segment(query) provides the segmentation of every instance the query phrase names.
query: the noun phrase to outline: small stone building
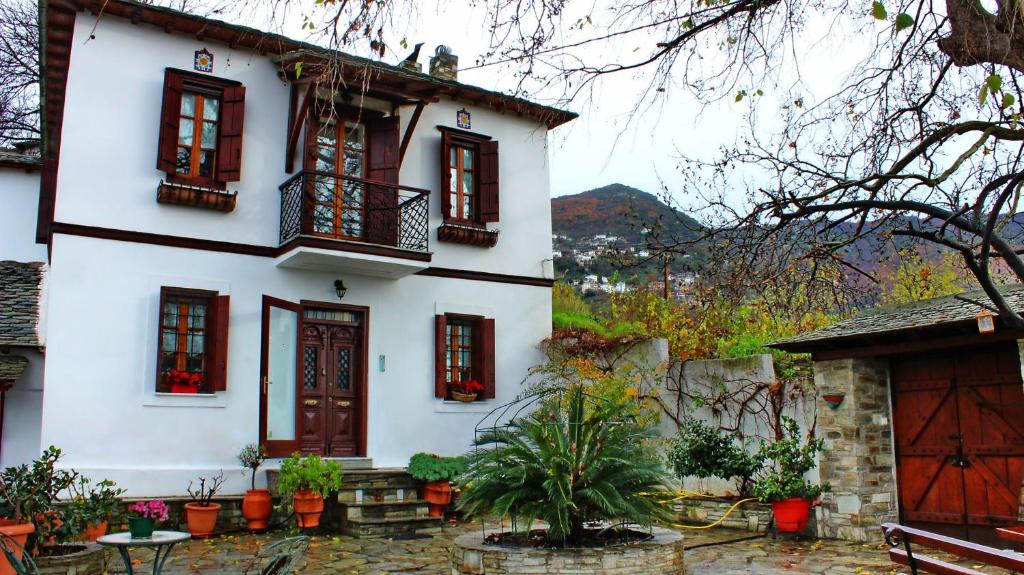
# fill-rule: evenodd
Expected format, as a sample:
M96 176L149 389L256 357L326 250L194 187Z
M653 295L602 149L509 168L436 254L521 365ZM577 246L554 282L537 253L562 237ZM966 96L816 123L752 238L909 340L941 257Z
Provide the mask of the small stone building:
M41 302L43 295L45 265L39 262L0 261L0 468L25 463L37 456L39 447L39 422L42 406L42 377L44 345L40 320Z
M1022 480L1024 476L1024 389L1021 372L1024 332L1008 328L996 316L994 332L980 333L978 313L991 303L981 292L924 301L893 308L879 308L822 329L771 344L785 351L812 354L818 401L816 432L827 441L820 459L820 477L833 485L818 511L818 535L861 541L879 540L881 522L896 521L974 541L992 543L995 527L1017 523L1020 518ZM1024 310L1024 285L1004 287L1004 295L1014 308Z

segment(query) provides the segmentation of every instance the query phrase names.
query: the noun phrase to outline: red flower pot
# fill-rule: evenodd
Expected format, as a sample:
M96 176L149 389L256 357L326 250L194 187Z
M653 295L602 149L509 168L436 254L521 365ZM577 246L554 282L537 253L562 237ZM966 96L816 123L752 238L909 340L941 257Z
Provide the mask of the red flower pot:
M805 530L808 524L810 504L808 500L800 498L791 498L785 500L772 502L771 505L777 528L780 532L797 532Z
M15 554L20 558L22 554L21 550L25 545L28 535L32 533L35 529L34 525L30 522L24 523L16 523L12 520L8 519L0 519L0 531L6 535L12 537L18 544L20 548L15 550ZM14 569L4 557L0 554L0 575L15 575Z
M170 386L170 393L193 394L199 394L199 386L192 384L172 383Z
M193 501L184 506L189 530L193 538L205 538L211 536L215 529L218 514L221 507L220 504L212 503L207 506L201 506Z
M91 524L84 529L83 533L79 536L78 540L83 541L92 542L105 534L108 527L108 521L103 521L97 523Z
M323 498L319 493L308 490L298 490L293 497L293 506L298 524L299 528L314 528L319 527L320 521L320 517L324 509L324 502Z
M451 502L452 494L451 486L449 481L438 481L426 483L423 488L422 498L430 504L430 508L429 515L433 517L439 517L443 516L445 507Z
M243 517L247 520L249 529L255 531L265 531L268 527L268 522L272 513L272 500L269 490L263 489L253 489L247 491L244 499L242 503L242 511Z

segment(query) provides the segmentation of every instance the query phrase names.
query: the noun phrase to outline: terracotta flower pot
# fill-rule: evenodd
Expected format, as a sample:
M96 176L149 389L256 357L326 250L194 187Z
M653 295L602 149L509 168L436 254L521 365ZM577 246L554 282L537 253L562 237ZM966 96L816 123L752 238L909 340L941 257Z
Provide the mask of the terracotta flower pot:
M25 544L28 536L36 529L32 523L16 523L12 520L8 519L0 519L0 532L14 539L20 547L14 551L19 558L21 557L21 549ZM0 554L0 575L14 575L15 573L13 568L7 560Z
M263 489L253 489L247 491L244 499L242 503L242 511L243 517L247 520L249 529L255 531L265 531L268 527L268 521L272 514L272 500L269 490Z
M218 514L221 507L220 504L212 503L207 506L202 506L195 502L191 502L184 505L188 528L193 538L206 538L213 534L216 524Z
M108 527L108 521L101 521L103 522L93 523L86 527L83 533L79 536L78 541L84 541L91 542L106 534Z
M780 501L771 502L772 510L777 528L781 532L797 532L805 530L808 524L810 503L808 500L800 498L792 498Z
M463 393L458 391L452 390L450 393L453 399L461 402L470 403L475 401L477 397L477 393Z
M293 505L297 521L299 527L304 529L319 527L320 521L320 517L324 509L324 502L323 498L319 493L308 490L298 490L293 497Z
M426 483L423 488L422 498L430 504L430 508L429 515L433 517L439 517L443 516L445 507L451 502L452 494L451 486L449 481L437 481Z

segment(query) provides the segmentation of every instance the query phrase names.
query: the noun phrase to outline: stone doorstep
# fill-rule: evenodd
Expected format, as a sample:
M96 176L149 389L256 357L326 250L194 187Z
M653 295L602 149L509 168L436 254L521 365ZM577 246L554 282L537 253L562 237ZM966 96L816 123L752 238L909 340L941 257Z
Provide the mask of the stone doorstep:
M429 504L421 500L412 500L410 501L388 502L366 502L359 504L344 504L344 513L348 520L361 519L368 521L379 519L397 519L423 517L429 514Z
M382 519L381 518L349 519L342 530L347 535L358 538L369 537L391 537L400 535L419 534L433 534L441 532L443 518L426 516L422 517Z

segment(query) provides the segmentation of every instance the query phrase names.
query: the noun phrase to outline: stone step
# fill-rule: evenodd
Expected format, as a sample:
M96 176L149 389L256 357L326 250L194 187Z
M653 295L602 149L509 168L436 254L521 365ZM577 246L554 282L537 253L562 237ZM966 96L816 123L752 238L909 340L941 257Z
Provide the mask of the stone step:
M394 537L406 535L427 535L440 533L442 526L442 517L422 517L390 519L352 519L346 521L343 530L344 534L359 538L380 537Z
M375 520L406 519L429 516L429 504L419 500L391 502L365 502L361 504L344 504L344 513L347 520L360 520L367 521Z
M347 504L350 503L357 504L374 502L378 503L389 502L398 502L418 500L418 489L414 488L373 488L351 487L344 487L337 493L337 499L339 503Z

